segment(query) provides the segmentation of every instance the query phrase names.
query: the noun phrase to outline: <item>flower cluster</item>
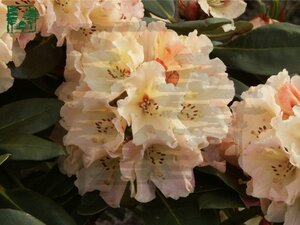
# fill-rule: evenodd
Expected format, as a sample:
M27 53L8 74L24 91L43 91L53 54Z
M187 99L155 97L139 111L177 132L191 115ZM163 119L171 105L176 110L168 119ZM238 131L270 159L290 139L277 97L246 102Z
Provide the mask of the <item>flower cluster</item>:
M277 75L271 76L267 81L265 85L259 85L251 88L242 94L243 101L233 104L234 120L232 130L233 145L227 151L233 153L237 154L240 167L252 178L247 184L247 194L251 195L260 199L262 208L266 215L266 219L273 222L281 222L285 221L285 225L296 224L292 221L297 221L297 212L299 209L300 196L299 187L300 183L299 138L298 132L299 126L300 110L299 106L300 100L300 77L296 75L291 78L285 69Z
M76 184L81 193L98 190L103 199L112 206L118 206L128 181L130 185L131 196L142 202L151 201L155 196L155 186L166 196L176 199L186 196L194 190L193 168L204 162L200 149L209 145L210 139L220 140L226 136L231 119L231 113L227 105L234 96L233 82L228 79L224 65L218 58L210 59L209 55L213 47L209 39L203 35L198 36L196 31L186 36L180 36L175 32L166 28L164 23L157 22L147 25L143 22L117 25L111 31L95 31L90 37L90 41L82 45L79 51L73 49L68 52L66 72L66 81L57 91L58 96L65 102L61 112L62 119L61 124L68 132L63 140L70 155L62 161L61 168L69 175L76 174L77 178Z

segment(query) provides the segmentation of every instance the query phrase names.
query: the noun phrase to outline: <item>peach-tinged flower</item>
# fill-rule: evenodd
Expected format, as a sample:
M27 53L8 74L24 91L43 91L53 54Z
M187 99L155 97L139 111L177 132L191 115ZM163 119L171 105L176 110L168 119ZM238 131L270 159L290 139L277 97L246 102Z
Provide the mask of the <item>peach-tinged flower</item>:
M289 152L291 158L290 160L293 165L299 168L300 168L300 135L299 131L300 127L300 106L298 105L293 108L294 115L285 120L281 120L281 119L274 120L274 128L275 126L277 136L279 137L287 151Z
M185 197L194 191L194 181L193 168L202 162L202 157L200 151L194 150L182 145L185 142L181 142L177 147L173 149L166 145L155 144L145 148L141 146L137 146L130 142L123 146L123 159L120 163L121 172L124 179L129 180L131 184L132 197L134 197L141 202L147 202L155 198L155 186L167 197L170 197L177 200L180 197Z
M71 145L76 145L84 152L83 161L86 168L96 160L108 154L114 155L114 153L118 148L124 139L124 132L125 126L124 122L120 117L117 112L113 111L97 93L91 92L86 92L85 95L66 103L62 108L61 112L62 120L61 124L69 131L64 138L64 143L66 146Z
M39 4L37 8L38 8L40 15L44 18L45 22L46 32L49 34L55 34L58 40L58 45L62 44L65 36L72 30L77 30L81 27L87 27L87 28L91 27L92 23L89 17L90 12L94 9L96 1L92 0L36 0L36 4Z
M274 201L283 202L289 204L293 204L295 200L300 196L300 192L299 188L300 182L300 170L290 163L290 156L281 144L279 139L275 137L273 132L269 131L262 136L258 141L249 145L242 153L240 157L240 165L245 172L251 176L251 180L248 185L248 194L258 198L266 198Z
M241 15L245 11L246 7L246 3L242 0L198 0L198 4L199 3L202 10L208 15L210 15L217 18L222 18L233 19Z
M65 82L62 83L57 89L55 93L58 97L61 100L65 102L71 101L74 98L73 93L75 90L76 92L77 97L79 93L82 92L82 94L89 90L85 82L82 81L82 74L83 74L81 61L82 53L74 50L73 51L67 52L66 63L66 65L64 73Z
M137 145L149 145L153 143L164 143L167 145L174 147L176 146L176 139L174 136L172 124L176 119L176 115L180 112L183 94L180 89L171 84L166 84L165 80L164 69L158 62L154 61L142 64L132 76L125 81L126 92L128 96L123 100L118 100L118 111L121 116L125 118L128 124L132 129L133 139L133 143Z
M98 32L91 38L91 46L83 49L82 65L84 73L84 80L90 88L92 90L101 93L110 101L119 96L124 90L123 82L126 78L130 77L132 72L142 63L144 58L143 51L143 47L137 42L135 38L129 35L124 35L119 32Z
M186 92L183 99L182 108L178 116L180 122L176 128L176 133L184 135L191 146L196 146L200 145L205 148L208 144L208 137L220 139L224 138L228 131L228 127L231 121L231 114L230 110L227 106L234 96L234 89L233 82L228 79L227 76L210 76L204 73L199 73L194 72L188 73L189 77L184 77L187 74L179 73L180 77L178 87L186 85Z
M112 207L120 207L120 202L124 193L126 187L127 181L122 181L119 165L120 158L112 158L106 155L96 161L88 167L80 170L76 173L77 179L75 182L75 184L79 190L79 193L83 195L84 193L89 192L96 190L100 190L100 195L106 202L108 204Z

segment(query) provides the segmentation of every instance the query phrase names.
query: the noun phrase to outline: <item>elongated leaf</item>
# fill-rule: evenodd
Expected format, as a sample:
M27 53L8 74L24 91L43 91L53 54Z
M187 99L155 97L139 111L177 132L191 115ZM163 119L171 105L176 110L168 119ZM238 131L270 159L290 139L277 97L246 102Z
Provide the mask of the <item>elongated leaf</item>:
M21 211L10 209L0 209L0 221L1 225L43 225L47 225L29 214Z
M228 165L227 164L226 173L222 173L213 168L209 166L203 167L196 167L197 171L208 174L213 175L217 177L222 180L225 184L243 196L246 195L245 192L245 185L241 185L239 182L239 180L241 180L246 179L242 172L235 167Z
M21 210L30 214L43 222L48 225L76 225L75 221L65 212L63 208L50 199L37 193L27 190L6 190L1 187L0 194L0 208L9 208Z
M59 171L58 167L54 167L50 172L39 179L35 182L33 186L34 190L49 197L53 199L58 198L64 196L70 192L74 187L74 179L73 177L69 178L68 176L64 175Z
M235 29L230 31L225 32L222 27L217 28L214 30L209 30L203 33L206 35L212 40L215 41L228 41L235 35L239 35L243 34L252 30L253 26L250 22L246 21L238 21L233 25L235 25Z
M2 154L4 155L0 155L0 165L8 159L11 155L12 154Z
M192 194L186 198L182 198L177 200L167 199L161 195L157 196L157 198L149 203L142 205L142 215L146 224L147 225L200 225L219 225L219 217L214 210L202 210L200 211L197 205L197 196Z
M32 98L11 103L4 106L0 108L0 137L1 139L5 133L6 136L9 132L18 133L25 133L30 134L38 132L47 128L57 122L59 118L59 114L62 103L56 99L38 98Z
M219 191L214 191L206 192L199 194L198 200L198 204L200 209L216 209L235 208L244 207L244 204L236 193L231 191L225 190L227 191L221 190L217 190Z
M80 205L79 204L77 212L81 215L93 215L103 211L108 208L108 206L100 196L98 191L94 191L94 192L87 193L82 197Z
M145 9L149 11L155 15L161 18L168 19L171 21L173 21L174 20L175 8L174 0L142 0Z
M64 154L63 147L52 142L41 138L30 135L17 134L12 137L0 140L0 153L7 153L11 154L11 159L16 160L47 160Z
M174 23L167 23L167 27L174 30L179 33L182 34L187 34L190 32L194 31L195 29L198 30L199 33L202 33L206 31L213 30L223 25L230 23L231 21L221 18L208 18L204 20L189 21Z
M286 23L279 23L261 27L254 30L245 35L238 38L222 46L216 46L213 52L213 56L218 57L223 60L228 67L232 69L244 71L253 74L270 76L271 75L276 74L280 71L285 68L291 73L300 73L300 64L298 58L300 54L300 26Z
M27 79L31 79L39 77L46 74L52 71L58 64L62 62L64 55L62 48L56 47L56 37L52 36L40 42L36 45L26 50L26 57L22 64L18 67L11 66L10 64L10 68L14 77L18 78Z
M248 90L249 87L240 81L234 78L230 77L229 78L234 82L235 92L235 97L239 98L241 101L241 95L244 91Z

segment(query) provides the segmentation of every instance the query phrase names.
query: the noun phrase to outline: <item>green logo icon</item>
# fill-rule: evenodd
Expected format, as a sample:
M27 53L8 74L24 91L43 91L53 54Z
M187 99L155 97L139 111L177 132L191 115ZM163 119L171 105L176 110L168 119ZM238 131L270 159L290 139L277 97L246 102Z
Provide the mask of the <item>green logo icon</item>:
M10 33L32 33L36 32L36 22L39 17L39 13L38 12L34 6L26 5L14 5L12 6L8 6L7 19L7 32Z

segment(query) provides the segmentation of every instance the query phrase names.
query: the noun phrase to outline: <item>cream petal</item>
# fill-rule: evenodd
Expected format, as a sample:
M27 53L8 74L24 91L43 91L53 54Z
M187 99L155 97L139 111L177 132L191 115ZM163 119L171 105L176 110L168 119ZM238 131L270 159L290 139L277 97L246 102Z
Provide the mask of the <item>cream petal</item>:
M11 75L10 69L3 63L0 60L0 93L4 92L5 91L10 88L13 84L14 79L13 78Z

